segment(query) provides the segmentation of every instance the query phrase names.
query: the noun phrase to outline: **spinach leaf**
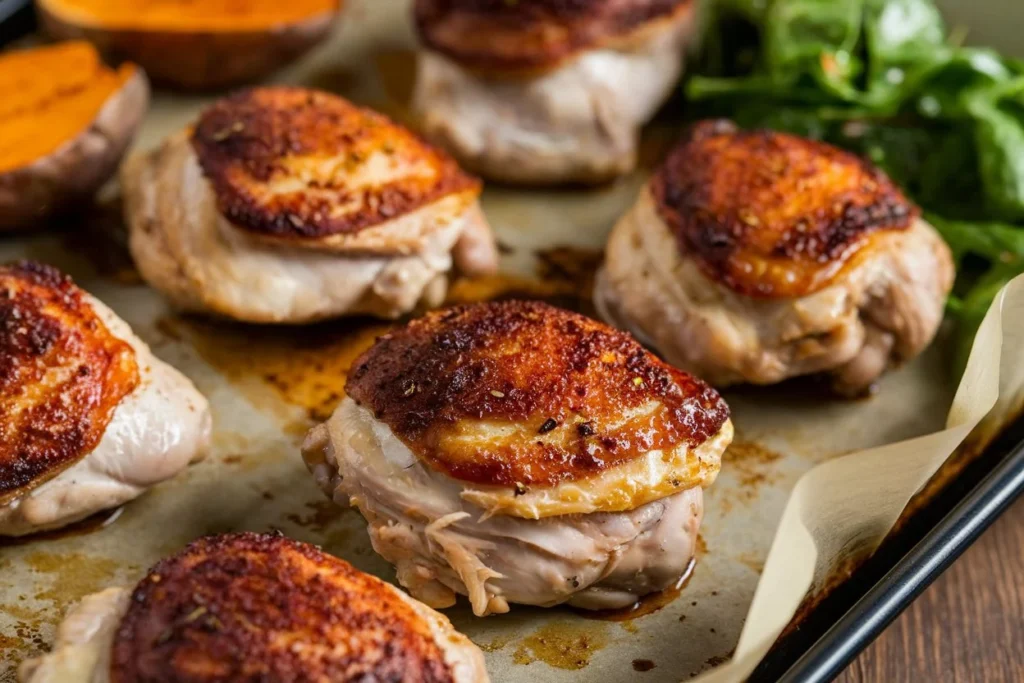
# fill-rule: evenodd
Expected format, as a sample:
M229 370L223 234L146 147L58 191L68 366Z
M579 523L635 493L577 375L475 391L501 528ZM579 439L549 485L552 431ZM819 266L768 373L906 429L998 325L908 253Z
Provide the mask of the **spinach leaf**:
M1011 89L1001 88L992 93L982 91L969 101L968 107L974 119L980 174L991 213L1011 220L1024 220L1024 96L1024 78L1010 83Z

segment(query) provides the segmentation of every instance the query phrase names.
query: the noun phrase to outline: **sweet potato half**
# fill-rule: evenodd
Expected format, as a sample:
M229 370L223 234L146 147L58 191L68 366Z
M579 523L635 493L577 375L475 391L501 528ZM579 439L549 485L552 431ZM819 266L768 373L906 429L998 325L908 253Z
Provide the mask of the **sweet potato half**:
M104 65L94 47L86 42L70 42L0 54L0 174L0 232L45 226L47 218L91 199L100 186L112 177L147 111L150 90L144 72L128 63L114 70Z
M297 58L328 36L333 22L343 5L341 0L141 0L36 0L41 23L47 33L55 38L83 38L93 43L108 56L138 63L154 82L183 90L210 90L258 80Z

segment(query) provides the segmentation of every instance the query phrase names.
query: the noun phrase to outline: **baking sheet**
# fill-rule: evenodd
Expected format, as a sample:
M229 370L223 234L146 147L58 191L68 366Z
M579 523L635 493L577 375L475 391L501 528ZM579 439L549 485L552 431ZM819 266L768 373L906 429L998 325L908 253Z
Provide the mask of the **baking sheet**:
M114 235L120 229L115 202L104 211L70 222L63 234L0 243L0 259L32 258L56 264L123 316L158 355L184 371L211 400L216 428L210 457L104 520L93 520L75 532L0 546L0 682L9 681L18 662L47 648L63 609L86 594L115 584L134 584L151 564L203 534L243 529L278 530L298 539L317 543L361 569L393 581L392 569L372 552L360 515L329 504L307 473L297 450L306 429L338 403L349 363L384 327L369 321L333 323L298 329L265 329L179 317L168 310L158 294L139 283ZM679 681L727 661L735 649L789 495L803 474L836 456L942 430L957 385L942 340L921 357L883 380L875 398L853 402L823 399L820 386L805 381L725 392L738 432L719 479L708 492L697 565L681 591L652 598L633 614L588 615L566 608L544 610L515 606L510 614L477 620L464 603L446 612L455 625L484 649L494 681L620 681L624 680ZM613 220L631 204L643 180L643 171L616 184L590 191L527 192L488 187L482 203L502 246L503 276L456 286L454 301L517 295L538 296L588 312L588 281ZM277 79L327 89L376 107L401 120L412 79L411 35L404 1L352 1L332 43ZM209 99L160 94L138 140L146 148L190 121ZM648 165L671 139L675 126L662 120L647 132L644 157ZM771 633L771 628L747 638L745 653L754 652ZM799 598L798 576L781 574L778 580L791 585ZM789 618L775 604L776 621Z

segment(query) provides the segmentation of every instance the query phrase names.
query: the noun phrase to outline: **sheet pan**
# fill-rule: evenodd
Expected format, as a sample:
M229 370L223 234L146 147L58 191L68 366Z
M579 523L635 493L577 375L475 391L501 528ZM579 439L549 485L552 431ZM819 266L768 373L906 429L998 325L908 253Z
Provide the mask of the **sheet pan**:
M240 529L275 530L318 544L362 569L393 581L392 569L372 552L360 515L329 504L303 467L297 448L307 428L339 402L348 364L385 327L371 321L353 321L282 330L228 324L178 316L168 309L158 294L140 283L124 251L116 199L93 214L68 222L61 234L0 242L0 259L32 258L56 264L123 316L160 356L190 376L211 401L216 427L213 450L206 460L119 511L65 534L0 545L0 682L10 681L17 662L46 648L64 608L86 594L113 584L134 584L151 564L202 534ZM733 411L738 434L724 461L722 475L706 495L706 512L696 566L681 589L651 599L630 614L587 615L567 608L544 610L515 606L510 614L478 620L463 603L445 613L485 651L494 681L681 681L724 662L735 648L786 501L797 480L817 464L847 453L941 430L956 387L944 333L929 352L883 379L874 398L852 402L823 398L823 388L805 380L770 388L742 388L724 393ZM488 187L483 206L501 242L503 276L456 285L451 300L464 301L500 296L533 296L590 312L589 282L607 234L617 216L631 204L647 172L643 169L633 176L596 190L540 192ZM412 79L413 56L405 1L352 1L332 43L277 79L327 89L380 109L401 120ZM209 98L158 93L137 145L146 148L190 121ZM678 118L670 109L645 135L644 166L648 169L674 135Z

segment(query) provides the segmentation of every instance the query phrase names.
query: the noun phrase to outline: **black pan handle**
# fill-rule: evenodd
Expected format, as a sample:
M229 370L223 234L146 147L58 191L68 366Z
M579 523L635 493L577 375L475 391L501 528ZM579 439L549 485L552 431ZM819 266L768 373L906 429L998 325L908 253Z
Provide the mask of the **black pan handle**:
M0 48L12 41L31 33L35 27L35 16L32 10L32 0L0 0Z
M826 683L836 676L943 571L957 559L988 526L1024 492L1024 443L1021 443L979 483L969 495L965 498L906 555L903 560L866 594L809 650L782 677L779 683Z

